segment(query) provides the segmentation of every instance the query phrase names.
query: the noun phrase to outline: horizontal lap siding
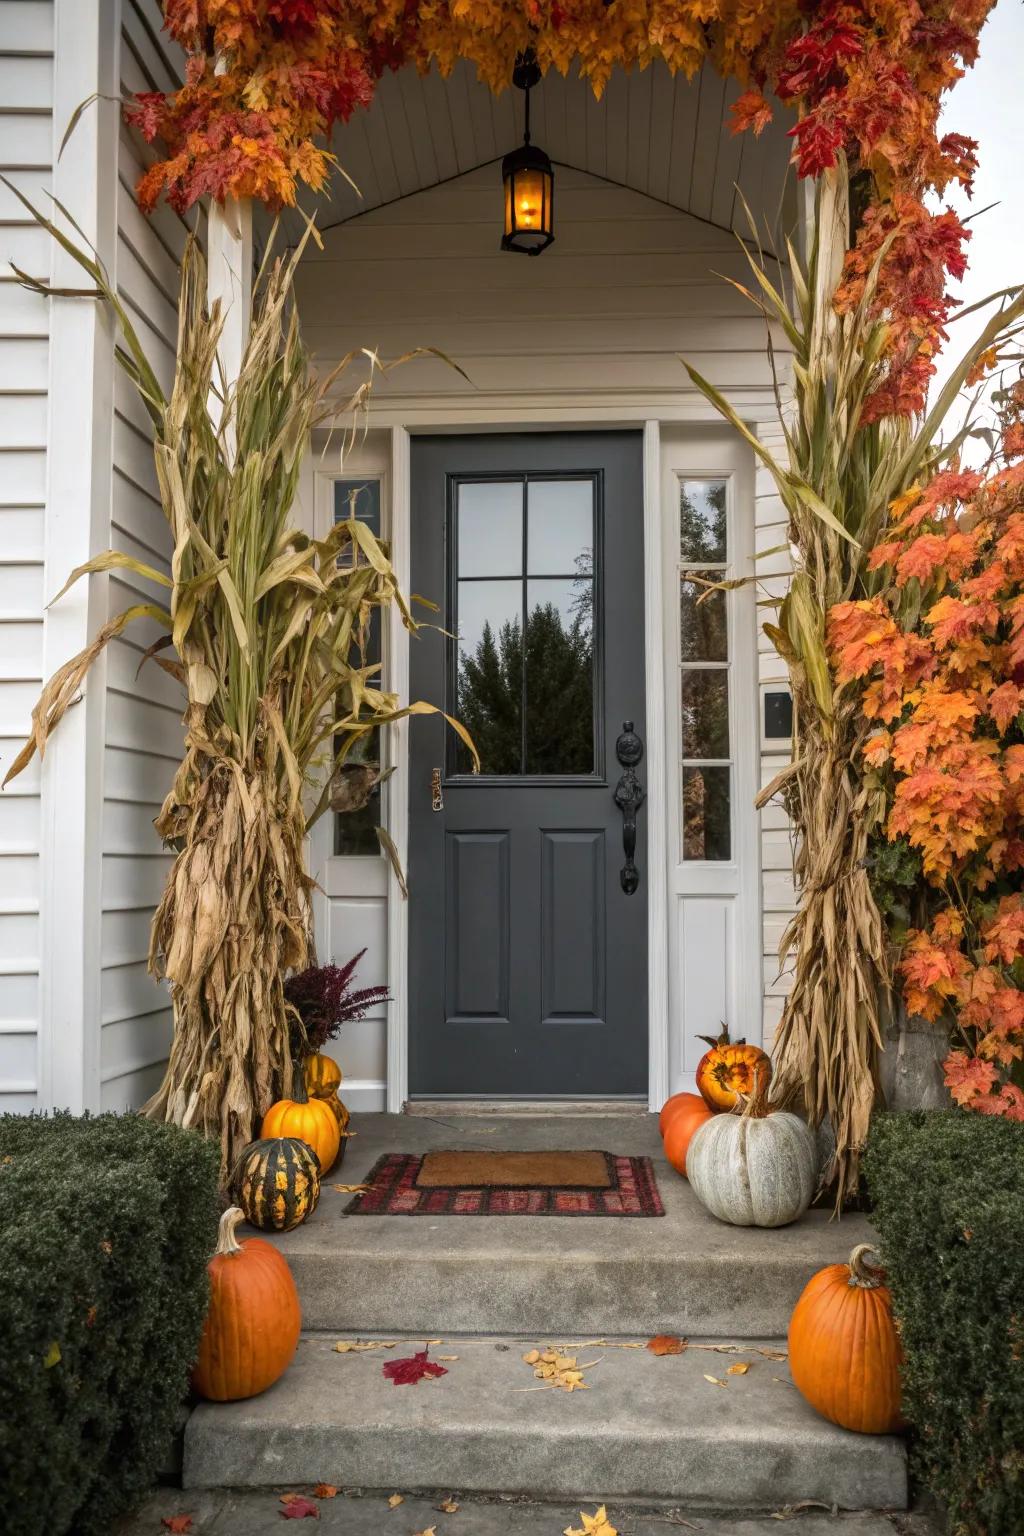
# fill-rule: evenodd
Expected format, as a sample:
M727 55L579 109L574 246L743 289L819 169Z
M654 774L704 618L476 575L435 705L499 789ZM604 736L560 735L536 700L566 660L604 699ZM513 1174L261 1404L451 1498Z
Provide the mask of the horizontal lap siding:
M47 242L9 188L0 187L0 778L5 774L29 727L31 710L42 680L43 634L43 552L46 485L46 421L49 356L47 300L20 287L9 268L12 262L36 277L48 278L51 260ZM40 795L35 763L0 797L0 1112L32 1109L38 1101ZM53 147L53 8L51 0L0 0L0 170L16 187L38 205L50 188Z
M490 164L325 231L323 252L309 247L299 272L299 300L306 340L325 367L354 347L371 346L390 359L414 347L437 347L465 370L467 380L434 356L409 362L375 386L381 404L414 408L440 396L465 404L467 419L496 398L522 395L541 405L583 392L650 403L677 398L691 390L679 354L738 399L765 398L771 386L762 324L749 304L717 274L742 278L745 263L732 233L665 206L638 192L559 165L556 171L556 241L540 260L523 261L499 249L501 193L499 168Z
M118 1109L141 1104L158 1086L166 1060L173 1021L166 989L148 975L146 965L151 919L172 862L152 826L182 754L182 698L178 685L150 660L137 677L144 650L159 632L149 622L134 626L111 644L108 657L102 826L102 894L100 1068L102 1107ZM118 237L116 267L118 291L164 388L169 387L173 374L177 313L178 265L187 231L185 225L164 207L150 220L138 210L133 189L153 154L137 135L121 125L118 149ZM147 417L132 386L122 374L116 379L110 545L169 573L170 538L159 500ZM157 0L123 0L120 73L123 93L170 88L178 76L178 62L164 33ZM109 580L111 614L139 600L166 601L166 592L126 571Z

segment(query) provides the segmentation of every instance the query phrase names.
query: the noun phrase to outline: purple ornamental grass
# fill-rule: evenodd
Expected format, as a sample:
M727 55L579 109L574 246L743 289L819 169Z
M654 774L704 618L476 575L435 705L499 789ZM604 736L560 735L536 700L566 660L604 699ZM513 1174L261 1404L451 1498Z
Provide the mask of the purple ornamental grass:
M390 1000L388 987L379 986L357 989L352 986L355 971L366 952L365 947L343 965L312 966L290 977L284 984L285 1001L295 1010L299 1021L293 1019L291 1044L294 1059L321 1051L327 1040L335 1038L342 1024L363 1019L372 1007Z

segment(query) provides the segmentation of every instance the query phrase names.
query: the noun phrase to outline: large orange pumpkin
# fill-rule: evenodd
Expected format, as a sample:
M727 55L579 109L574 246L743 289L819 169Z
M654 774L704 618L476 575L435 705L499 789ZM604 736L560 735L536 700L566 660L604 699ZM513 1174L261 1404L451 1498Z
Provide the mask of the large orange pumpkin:
M811 1278L796 1305L789 1324L789 1358L793 1381L806 1400L823 1416L846 1429L866 1433L891 1433L902 1427L900 1369L902 1356L891 1307L891 1299L873 1247L863 1243L854 1249L847 1264L829 1265Z
M319 1162L321 1173L326 1174L337 1158L340 1144L340 1129L337 1115L326 1100L308 1097L300 1079L293 1089L295 1098L278 1101L264 1115L260 1130L260 1138L290 1137L304 1141L311 1147Z
M301 1312L297 1290L286 1260L268 1241L253 1237L239 1243L234 1232L244 1216L240 1208L232 1206L221 1217L216 1250L209 1264L210 1302L192 1381L199 1395L215 1401L232 1401L252 1397L272 1385L284 1372L294 1356L301 1329Z
M712 1117L714 1112L699 1095L686 1093L674 1096L678 1102L668 1118L663 1140L666 1158L672 1167L681 1175L686 1176L686 1154L692 1137L699 1126Z
M710 1045L698 1064L696 1072L696 1086L707 1104L716 1112L734 1109L743 1096L752 1096L755 1087L766 1088L771 1075L771 1062L763 1050L742 1040L734 1042L729 1039L728 1027L724 1026L720 1037L699 1036Z

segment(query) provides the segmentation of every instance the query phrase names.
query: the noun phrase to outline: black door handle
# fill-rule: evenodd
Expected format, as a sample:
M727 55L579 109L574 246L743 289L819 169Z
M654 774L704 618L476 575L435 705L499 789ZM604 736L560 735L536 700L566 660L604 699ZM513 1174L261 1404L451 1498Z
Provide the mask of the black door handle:
M616 742L616 756L623 770L614 791L613 799L623 815L623 843L625 862L620 872L621 886L626 895L633 895L639 886L639 874L634 861L636 842L636 815L645 798L645 790L635 771L643 756L644 748L641 740L634 730L632 721L623 721L623 729Z

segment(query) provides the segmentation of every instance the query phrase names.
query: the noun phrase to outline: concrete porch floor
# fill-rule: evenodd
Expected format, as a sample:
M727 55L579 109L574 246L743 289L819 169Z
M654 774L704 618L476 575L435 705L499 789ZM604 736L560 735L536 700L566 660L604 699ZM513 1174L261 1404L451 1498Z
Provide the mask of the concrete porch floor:
M855 1244L872 1239L870 1224L862 1214L832 1221L828 1210L813 1210L794 1225L771 1231L730 1227L710 1216L664 1158L654 1115L460 1115L455 1108L449 1115L355 1115L345 1161L326 1178L317 1213L300 1228L274 1238L297 1276L307 1328L475 1333L542 1333L578 1330L582 1321L593 1334L674 1331L712 1337L784 1337L792 1307L810 1275L824 1264L845 1259ZM333 1186L359 1183L383 1153L433 1148L594 1149L652 1157L666 1215L661 1218L343 1216L352 1195Z

